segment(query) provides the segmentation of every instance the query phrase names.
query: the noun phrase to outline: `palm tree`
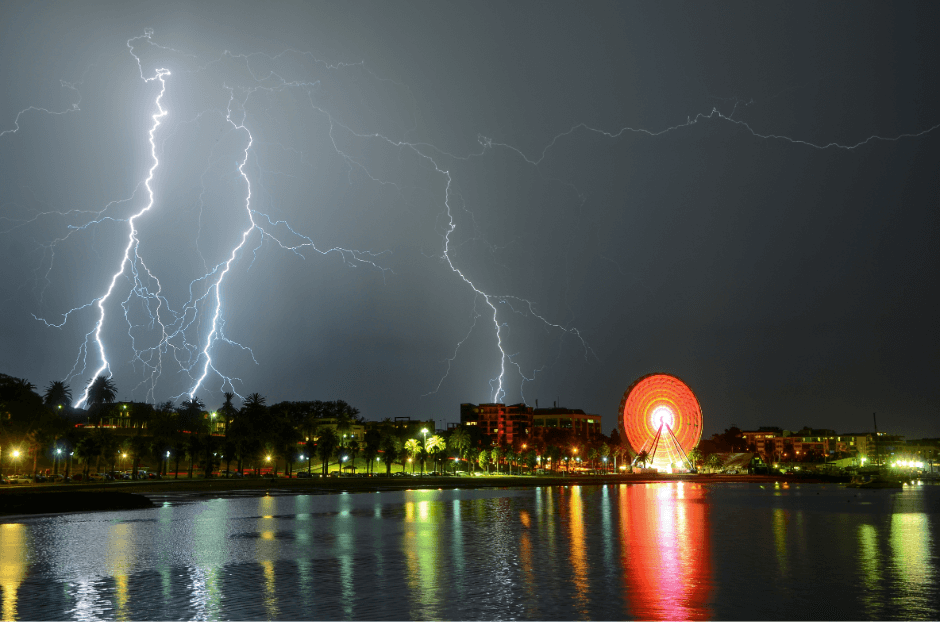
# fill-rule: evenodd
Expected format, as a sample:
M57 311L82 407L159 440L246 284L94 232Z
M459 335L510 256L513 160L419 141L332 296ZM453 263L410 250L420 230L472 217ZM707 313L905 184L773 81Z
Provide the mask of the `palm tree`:
M116 399L117 390L116 386L110 378L101 375L88 382L87 397L87 405L92 415L97 414L99 428L102 423L103 415L102 408L104 404L112 403Z
M457 426L449 438L449 445L458 452L459 456L465 457L466 453L470 446L470 438L469 433L461 426ZM467 469L468 473L471 471L469 458L467 458Z
M349 452L351 461L351 465L353 466L353 472L355 475L355 461L356 455L360 450L360 446L359 441L353 440L348 443L346 447Z
M398 457L401 445L399 439L389 432L385 432L381 440L382 451L381 456L382 461L386 466L386 472L387 476L391 476L391 466Z
M414 465L415 459L422 451L421 442L416 439L409 439L404 443L404 449L411 455L412 471L412 475L414 472Z
M601 455L600 450L596 447L592 447L588 453L588 457L591 461L592 469L596 469L596 464L599 459Z
M434 435L427 439L426 449L427 453L433 455L446 449L446 442L444 437L438 435ZM435 459L434 472L437 468L437 459Z
M117 389L111 378L101 375L89 382L87 400L89 405L94 406L112 402L116 399Z
M43 398L44 402L49 406L59 406L63 405L70 406L72 401L72 393L69 385L63 381L50 381L49 385L46 389Z
M703 455L699 448L695 447L688 453L688 457L693 466L694 469L697 469L698 465L703 459Z
M499 466L501 458L504 456L504 452L500 446L494 446L490 451L490 461L496 466L495 470L498 475L499 472Z
M317 432L317 454L322 463L322 475L327 477L328 473L329 460L333 453L334 449L338 446L339 440L335 431L330 426L322 426Z
M232 400L234 396L234 392L225 392L224 395L225 400L222 406L217 411L217 413L223 416L225 426L224 429L224 433L227 438L228 434L228 428L237 413L237 409L233 405Z
M488 468L487 464L490 457L490 453L486 450L480 450L478 457L478 462L482 469L488 474Z
M644 450L637 454L634 460L635 464L640 465L645 468L647 463L649 459L649 453Z
M374 461L379 454L381 449L381 443L382 439L381 432L377 429L370 429L365 435L363 451L368 460L368 465L372 474L375 472L374 467Z
M188 478L193 478L194 464L196 455L202 448L199 441L200 436L208 429L203 418L203 410L206 406L196 395L187 400L183 401L180 406L180 415L182 419L183 430L189 431L189 438L187 448L189 459L189 463Z
M611 455L611 450L609 445L605 441L600 447L599 451L601 456L605 459L609 459ZM605 461L605 472L609 471Z

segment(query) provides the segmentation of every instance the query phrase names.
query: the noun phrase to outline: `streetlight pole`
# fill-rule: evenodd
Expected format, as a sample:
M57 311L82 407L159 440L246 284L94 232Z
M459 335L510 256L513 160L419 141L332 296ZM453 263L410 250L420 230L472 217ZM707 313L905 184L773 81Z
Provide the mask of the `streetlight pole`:
M424 444L422 460L422 475L423 477L425 466L425 459L427 455L426 445L427 443L427 432L428 432L427 428L423 428L421 431L424 437Z
M18 459L20 452L19 450L14 450L12 454L13 454L14 460L14 474L15 476L18 472L17 471L17 467Z

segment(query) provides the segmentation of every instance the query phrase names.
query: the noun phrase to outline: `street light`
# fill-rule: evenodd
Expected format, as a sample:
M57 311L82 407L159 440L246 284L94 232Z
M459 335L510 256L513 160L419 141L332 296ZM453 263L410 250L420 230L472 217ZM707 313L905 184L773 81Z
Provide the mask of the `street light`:
M423 428L421 431L424 437L424 450L426 456L427 431L428 432L427 428ZM424 458L422 458L422 475L423 477L424 469Z
M126 461L127 455L126 453L122 453L122 459L124 460L123 462L122 471L125 471L126 473Z
M20 453L19 450L13 450L12 454L14 458L14 475L17 474L17 466L18 458Z

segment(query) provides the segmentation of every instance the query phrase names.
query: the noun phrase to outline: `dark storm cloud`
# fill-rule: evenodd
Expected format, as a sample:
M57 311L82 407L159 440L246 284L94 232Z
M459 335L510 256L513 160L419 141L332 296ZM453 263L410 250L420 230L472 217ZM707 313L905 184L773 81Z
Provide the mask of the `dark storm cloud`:
M453 218L449 258L482 292L534 302L495 299L504 349L520 365L505 377L506 401L559 402L603 414L605 431L615 426L619 397L632 380L650 371L669 371L687 381L703 403L706 435L730 426L828 427L848 432L870 428L875 410L881 427L910 436L938 435L938 185L940 129L913 137L844 146L920 133L940 123L935 5L929 4L691 3L431 3L281 3L272 7L227 3L6 3L0 11L0 133L0 164L3 299L0 370L43 385L71 374L78 389L98 366L93 349L85 366L80 348L97 320L94 306L78 310L59 328L66 311L90 303L105 291L127 243L127 218L148 202L141 184L152 164L147 136L159 83L144 81L125 42L153 28L153 39L134 44L145 76L169 68L154 183L155 209L139 220L140 255L160 282L162 297L191 330L164 345L158 381L133 354L121 302L125 300L137 349L161 341L142 300L128 297L130 282L109 302L104 338L122 397L161 400L187 392L202 366L196 358L210 329L211 309L182 310L209 285L198 279L226 258L250 223L244 208L245 183L238 170L248 139L225 116L250 130L253 143L245 170L267 239L254 230L223 288L225 336L240 345L216 342L213 360L243 394L257 390L271 400L343 397L373 419L399 414L456 422L459 402L489 402L501 366L490 307L441 258L448 221L445 191ZM223 381L213 374L197 394L216 404Z

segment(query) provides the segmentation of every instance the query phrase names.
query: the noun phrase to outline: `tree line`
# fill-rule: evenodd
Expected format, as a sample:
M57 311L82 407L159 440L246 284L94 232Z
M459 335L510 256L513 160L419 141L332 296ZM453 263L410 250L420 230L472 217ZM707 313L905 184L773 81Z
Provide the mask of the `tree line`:
M121 409L114 402L118 392L112 380L101 375L88 386L86 428L75 428L76 415L71 408L73 397L68 383L52 380L41 395L30 382L0 373L0 475L9 461L8 449L19 447L36 472L39 456L54 462L53 473L71 475L76 468L83 474L128 467L135 478L142 467L161 475L209 476L217 470L256 474L263 469L289 475L301 470L327 475L334 464L342 471L356 471L358 458L367 472L377 473L376 464L390 475L396 463L405 472L409 463L412 471L520 473L538 468L554 471L569 470L575 463L595 469L615 470L634 461L630 447L615 428L608 437L600 433L587 434L563 428L542 428L509 444L502 440L492 441L478 426L460 425L444 434L411 432L387 419L366 424L358 409L343 401L287 401L269 405L261 394L253 393L237 400L233 393L225 393L223 404L214 410L214 420L206 420L206 404L196 396L177 403L168 401L155 405L131 403L133 434L118 436L113 429L103 427L103 421ZM366 429L361 437L352 436L360 425ZM213 422L221 427L212 432Z

